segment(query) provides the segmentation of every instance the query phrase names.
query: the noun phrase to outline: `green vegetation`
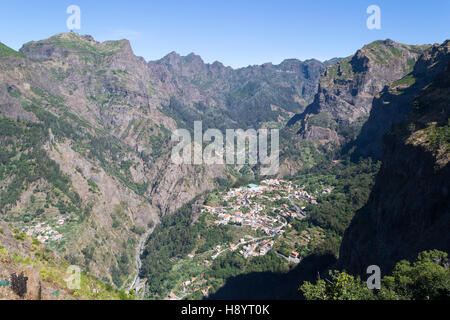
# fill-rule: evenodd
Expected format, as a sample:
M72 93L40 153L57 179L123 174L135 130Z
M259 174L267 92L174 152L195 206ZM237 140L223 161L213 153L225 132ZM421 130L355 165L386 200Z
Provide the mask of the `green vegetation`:
M65 48L70 49L79 53L87 54L91 55L104 56L110 55L121 50L124 46L124 42L120 41L110 41L103 43L103 45L90 41L83 37L75 33L70 32L72 33L68 33L57 35L49 39L55 46L59 46Z
M414 84L416 80L413 74L409 74L407 75L401 79L396 81L392 84L392 87L404 86L408 87Z
M450 299L450 274L449 261L447 253L436 250L421 252L414 263L405 260L398 262L391 274L393 275L383 277L380 290L369 290L366 285L358 278L356 278L344 272L334 271L329 272L329 279L323 280L319 280L314 284L307 282L303 283L300 289L307 300L417 300L421 300Z
M292 180L297 185L304 185L307 191L315 196L319 204L298 203L306 206L307 218L301 220L295 219L290 221L291 226L286 228L284 234L276 238L274 248L266 255L250 259L246 259L236 251L226 250L229 243L236 243L250 231L231 225L215 225L207 213L197 213L192 203L184 206L172 215L163 217L160 224L155 229L146 245L142 259L141 276L148 278L149 298L165 298L169 293L174 291L182 295L182 283L192 277L201 278L201 285L196 288L209 288L210 295L222 287L228 278L252 272L265 272L282 273L290 270L289 263L277 254L277 252L287 256L295 249L304 258L310 255L321 256L332 254L337 256L343 233L355 213L367 200L374 177L380 165L364 159L359 163L344 162L338 163L331 167L327 166L306 170ZM219 206L226 205L220 197L220 192L209 192L204 203L210 206ZM265 210L272 212L272 207L290 203L281 199L272 203L264 202ZM194 287L189 287L187 297L196 299L202 296L198 291L193 293ZM215 251L225 250L206 267L203 262L210 259ZM323 188L333 188L331 193L322 194ZM256 237L264 237L264 234L255 234ZM275 191L273 195L267 194L270 198L276 196ZM239 208L245 214L245 208Z
M196 230L202 239L202 243L195 252L199 254L207 251L212 249L217 245L221 245L232 241L233 237L229 234L232 233L231 226L227 225L228 226L219 225L221 226L209 226L205 220L205 216L202 215L199 219L195 224Z
M12 49L0 42L0 58L7 57L16 57L25 58L25 56L19 52L16 51Z
M424 133L426 137L427 144L435 147L437 150L442 149L444 154L450 152L450 119L448 119L448 124L439 126L435 125L431 125L425 129L424 128Z
M295 112L305 107L289 98L298 93L292 87L274 87L270 89L264 87L257 81L250 81L241 88L231 92L226 95L226 108L218 106L213 106L202 103L196 103L193 107L185 105L175 97L171 97L169 104L160 109L162 113L174 119L177 123L178 127L193 130L193 122L202 119L204 130L211 128L217 128L223 132L227 129L232 128L241 128L245 130L250 128L259 129L263 123L279 121L280 116L288 118L288 114L282 110L274 110L271 106L283 106L284 110Z
M329 274L330 279L317 281L317 283L313 284L307 281L302 285L300 289L307 300L368 300L373 298L370 290L362 283L360 279L346 273L337 271L330 271Z
M210 292L214 292L222 286L228 277L248 272L259 272L266 271L281 272L289 269L287 262L274 254L269 254L263 257L247 260L236 252L226 251L216 259L212 261L212 265L206 267L203 262L209 258L219 244L224 249L228 248L228 243L236 243L246 234L251 234L251 230L246 228L241 229L230 225L217 225L213 223L214 219L209 213L197 213L193 202L184 206L171 215L163 217L160 224L155 229L146 245L142 258L141 275L148 279L148 293L150 298L164 298L173 290L179 287L180 283L192 277L204 280L202 287L211 287ZM189 298L200 298L200 292ZM186 256L195 252L194 258Z
M320 113L311 115L308 120L310 125L317 126L325 128L329 128L333 130L335 130L337 126L336 122L332 120L327 112L322 112Z
M77 152L91 159L98 161L100 166L108 173L118 178L121 182L132 190L139 194L144 194L147 189L147 185L135 182L128 170L122 171L121 164L121 159L125 158L125 154L132 150L116 137L100 129L93 129L89 123L70 112L63 98L59 96L52 95L39 88L33 87L33 92L38 95L40 99L34 99L30 102L23 102L24 109L33 112L43 123L44 128L50 128L57 141L66 138L72 139L72 148ZM44 105L50 105L54 108L56 112L51 112L44 109Z
M402 56L402 51L394 47L386 45L382 41L378 40L380 41L375 41L368 45L363 48L368 50L368 52L376 62L380 64L387 65L393 60L397 59Z
M355 212L366 203L380 164L365 159L357 163L333 161L341 157L337 152L309 141L297 141L297 132L282 130L282 157L288 160L288 170L295 170L298 161L302 173L292 178L294 184L302 185L314 197L310 200L283 198L265 203L264 214L278 216L274 206L306 206L307 217L301 220L290 211L285 221L277 220L273 226L283 225L284 234L271 235L275 245L267 255L247 260L229 248L246 235L267 239L262 231L251 233L250 227L234 221L227 225L215 225L207 215L198 213L196 200L182 207L173 214L164 216L146 244L142 257L141 275L148 280L148 296L162 298L175 288L179 289L180 280L199 275L203 288L211 287L213 293L231 277L252 272L282 273L290 270L289 263L277 254L289 255L295 249L303 258L309 255L337 255L341 239ZM90 161L99 174L99 167L139 195L145 195L150 186L146 183L133 181L133 172L146 172L130 154L144 146L147 151L137 153L144 163L152 162L167 153L171 134L165 127L150 120L134 119L124 132L112 122L106 125L98 118L98 124L92 124L73 113L63 97L36 87L22 92L14 86L6 86L9 96L21 101L23 108L37 116L37 123L0 119L0 213L14 223L14 238L21 242L30 240L23 231L23 223L43 221L52 228L56 223L49 218L49 212L60 215L66 231L75 229L72 223L87 220L93 229L98 226L96 219L86 219L95 204L82 204L68 176L62 173L57 163L49 158L47 148L58 152L59 143L69 143L73 150ZM193 130L193 122L202 118L204 128L259 128L262 124L279 127L291 112L301 112L308 91L313 91L307 86L299 85L303 80L289 78L288 72L278 70L258 76L256 72L218 98L212 97L216 105L202 103L186 104L174 97L160 110L175 120L179 126ZM448 262L442 253L422 253L415 264L400 262L392 276L383 278L385 289L375 294L364 287L359 279L341 272L331 272L329 281L303 285L307 298L340 299L393 297L398 298L439 297L448 286L448 281L443 284L434 278L448 279ZM31 45L65 48L64 54L76 53L86 66L73 72L86 76L86 93L91 106L95 105L106 118L114 118L109 111L119 105L149 114L148 104L131 106L125 81L135 77L126 70L111 70L105 65L109 56L127 47L126 41L96 42L87 37L68 32ZM123 223L133 220L126 213L127 204L121 203L111 214L111 234L130 230L128 241L123 241L109 267L113 283L119 287L128 283L137 236L145 234L145 229ZM326 112L309 116L310 125L332 129L348 140L356 138L365 117L349 125L338 125ZM420 133L428 144L443 147L448 153L449 139L449 125L431 125L419 132L420 124L410 122L409 134ZM386 65L402 56L404 45L392 47L377 40L364 48L372 61ZM349 57L328 68L321 81L347 82L358 68ZM215 182L221 190L254 182L256 167L245 166L235 171L233 180L217 178ZM88 269L94 258L100 259L100 249L107 239L97 238L72 256L83 262ZM51 80L65 83L72 71L64 59L61 66L55 62L47 74ZM181 79L205 90L215 91L214 81L185 77ZM206 198L206 203L215 206L227 206L220 192L212 192ZM51 268L43 268L43 279L59 283L61 276ZM0 57L24 57L20 53L0 44ZM412 86L416 81L411 74L395 82L394 86ZM100 189L93 179L85 177L93 198L97 198ZM54 262L50 249L43 249L35 255L46 262ZM104 297L131 298L127 295L98 285L109 292ZM73 92L78 86L72 83L59 89L56 85L54 92ZM283 85L275 85L271 78L279 72ZM74 294L91 297L89 286ZM408 58L405 69L413 68L416 60ZM137 141L136 147L127 146L130 136ZM148 91L153 95L157 86L149 85ZM157 176L151 188L157 191ZM39 246L39 241L31 239L32 246ZM12 258L22 263L23 259L16 255ZM65 239L56 248L64 249ZM96 288L95 280L85 280ZM276 189L269 197L280 195ZM249 213L250 209L242 208L243 214ZM190 297L200 298L198 291ZM76 169L82 175L87 170ZM219 81L220 88L228 85ZM223 212L231 213L228 206ZM111 258L109 251L105 258Z
M213 287L210 293L213 293L223 285L228 278L243 274L248 274L254 272L262 273L263 272L267 272L282 273L290 270L289 265L285 260L277 256L275 252L271 251L263 256L256 257L252 259L245 259L243 256L236 252L231 252L216 259L213 263L210 270L205 274L205 278L214 279Z
M9 94L21 99L23 107L27 110L34 113L40 122L31 122L15 121L5 118L0 118L0 211L5 221L11 221L18 229L33 230L39 224L50 227L55 236L48 236L47 245L51 248L61 252L66 251L68 241L74 241L90 215L93 207L93 203L83 203L73 187L69 176L62 173L57 163L50 158L46 147L60 154L57 143L71 143L71 148L82 156L88 158L95 164L92 169L101 166L108 174L117 178L132 190L143 195L149 186L145 183L135 183L127 165L122 171L121 162L126 163L130 149L119 139L101 129L95 129L85 120L72 113L61 96L51 94L39 88L31 87L34 97L23 95L14 87L10 87ZM100 241L93 240L91 247L82 248L82 255L67 254L66 257L77 264L84 264L88 271L92 260L100 254L94 254L95 248L102 245ZM121 259L116 266L121 279L130 273ZM91 192L98 194L100 189L93 179L88 179L87 183ZM113 219L113 227L123 229L124 218ZM129 243L128 248L135 255L135 243ZM128 253L128 266L134 262ZM17 240L22 240L24 235L16 234ZM34 191L28 199L26 191ZM66 220L61 224L57 221L62 218ZM92 228L98 227L90 221ZM16 205L24 197L24 202ZM78 172L84 174L79 167ZM63 238L55 238L61 234Z
M192 219L193 215L191 205L187 204L178 210L173 214L165 216L154 230L147 243L142 258L142 265L141 274L147 278L149 291L153 294L162 294L168 290L163 287L165 277L170 271L172 267L171 259L185 255L194 249L197 234L192 226Z
M21 92L17 88L13 86L9 86L7 89L8 92L10 96L11 96L18 99L21 97Z
M52 72L53 78L57 81L61 82L63 81L70 76L70 70L63 71L59 69L57 71L57 69L52 67L51 69L50 67L51 74Z
M308 225L320 227L326 231L326 240L316 249L322 253L331 253L337 256L340 244L340 239L348 226L356 211L362 207L366 202L369 196L371 188L374 182L374 178L379 169L380 163L374 162L369 158L358 163L354 163L346 161L341 162L333 166L318 167L304 172L294 179L295 184L305 185L305 190L313 194L325 187L331 187L335 189L329 194L318 194L317 201L319 205L306 205L307 214L307 218L300 223L295 223L294 226L300 234Z
M416 63L416 60L412 58L408 58L407 61L407 66L405 71L408 70L413 70L414 67Z
M97 184L91 179L89 179L88 182L89 188L90 186L89 190L94 193L95 193L99 191L99 188Z
M48 138L48 132L42 124L16 122L2 117L0 120L0 177L4 179L9 176L7 188L0 189L0 212L8 205L13 205L18 201L20 196L27 186L32 183L44 178L57 189L63 192L75 206L79 206L80 202L79 195L71 190L71 183L69 178L62 174L57 163L50 159L47 154L42 148L43 144Z
M28 266L38 267L40 271L40 280L44 282L42 286L46 286L49 282L53 288L61 288L61 292L66 299L97 300L130 300L135 298L131 295L116 289L84 271L81 274L80 289L74 290L68 290L66 281L67 277L67 268L71 265L66 261L56 257L52 251L42 246L39 242L33 241L32 251L28 252L26 258L14 253L13 254L0 245L0 264L18 265L22 268Z
M323 146L314 144L314 141L304 140L299 140L297 134L288 128L286 128L280 131L280 163L286 160L290 163L296 163L301 164L303 170L307 170L320 165L322 163L326 163L333 159L333 153L331 152Z
M337 128L336 132L347 140L345 141L351 141L355 140L358 136L365 122L368 120L369 116L362 116L355 121L351 123L347 124L340 124Z
M348 57L341 60L337 63L330 66L326 69L326 73L324 77L322 77L320 81L325 81L329 82L336 78L346 79L350 79L352 77L353 73L353 68L350 62L351 62L352 57Z

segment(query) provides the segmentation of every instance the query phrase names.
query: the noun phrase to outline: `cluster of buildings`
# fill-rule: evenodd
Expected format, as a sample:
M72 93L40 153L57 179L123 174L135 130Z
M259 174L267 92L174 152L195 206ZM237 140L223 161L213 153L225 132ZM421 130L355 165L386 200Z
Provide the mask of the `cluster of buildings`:
M276 179L268 179L263 181L261 185L257 185L251 184L245 187L235 188L228 191L223 197L224 201L228 202L227 207L216 207L204 206L204 210L218 216L217 224L232 224L251 227L254 230L261 230L271 237L281 233L286 221L295 218L301 219L305 217L305 207L300 208L291 202L291 198L312 203L318 203L315 199L299 186L294 186L292 182ZM261 212L266 208L259 200L266 200L271 202L284 199L288 199L291 205L285 203L281 206L272 210L277 210L277 215L268 215ZM267 192L277 191L275 195L267 196Z
M264 255L271 250L275 242L271 241L263 240L259 242L253 242L243 246L241 250L239 251L246 259L249 257L263 256Z
M238 243L222 244L216 246L210 260L204 260L198 264L207 267L211 266L213 260L226 251L238 251L245 259L253 257L263 256L273 249L276 236L283 234L285 227L290 226L290 222L294 219L302 219L306 217L305 207L300 207L292 200L297 200L304 203L317 204L316 199L301 186L296 185L291 182L278 179L267 179L262 181L260 185L252 184L242 187L232 189L220 194L220 198L224 200L223 206L203 206L202 212L208 212L216 217L215 224L230 225L241 227L247 226L256 231L261 231L265 233L257 238L247 234ZM171 292L167 298L171 300L178 300L192 293L200 292L206 297L210 288L204 283L193 278L180 284L178 296ZM292 251L289 256L282 256L292 263L299 263L301 259L299 252ZM328 187L322 193L331 193L333 189ZM195 253L191 253L187 256L193 260Z
M211 210L207 207L205 208L208 212L217 214L219 220L216 220L216 224L232 224L240 226L246 226L250 227L253 231L260 230L271 236L278 234L280 234L283 226L281 222L277 218L269 217L261 213L262 207L254 206L250 212L245 214L241 211L238 211L229 213L223 208L215 208ZM280 226L275 226L275 222L280 222Z
M45 223L39 223L33 226L26 226L23 230L27 235L35 238L42 243L45 243L49 241L58 241L62 239L63 235L49 225ZM56 223L61 226L64 225L66 218L62 216Z
M204 206L203 210L217 216L216 224L244 226L249 226L253 231L262 230L267 236L274 237L277 235L282 234L285 227L293 218L302 219L306 216L305 207L299 207L291 200L294 199L311 203L317 203L316 199L301 187L293 184L292 182L278 179L268 179L261 182L261 185L251 184L245 187L233 188L223 195L223 200L229 203L224 207L218 207ZM266 254L273 246L273 242L268 242L264 240L259 243L253 242L243 247L240 253L246 257L257 256ZM267 210L263 211L265 209L264 200L272 202L279 200L286 202L272 209L272 214L267 214ZM296 262L298 257L292 256L292 260ZM325 192L332 192L331 188Z
M308 194L308 192L304 190L300 189L301 190L296 190L292 192L291 196L296 199L298 200L302 200L313 204L317 204L317 201L312 195Z
M170 300L180 300L189 294L195 293L200 291L205 298L209 295L209 291L211 288L211 286L204 287L202 290L202 288L205 284L206 280L199 281L196 277L192 277L191 279L186 281L182 283L180 295L181 296L177 296L174 292L170 292L168 296L169 301Z

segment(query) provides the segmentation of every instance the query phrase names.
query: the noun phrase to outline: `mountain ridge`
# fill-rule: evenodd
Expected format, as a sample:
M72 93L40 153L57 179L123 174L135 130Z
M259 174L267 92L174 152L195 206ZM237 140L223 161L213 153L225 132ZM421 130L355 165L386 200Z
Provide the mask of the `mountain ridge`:
M402 77L411 70L422 51L429 47L428 45L420 46L406 45L387 39L383 41L378 40L366 45L352 56L342 59L336 64L327 68L319 83L319 88L313 103L308 106L303 113L295 115L288 123L289 127L297 124L299 133L306 139L323 143L331 143L339 145L355 138L358 131L370 113L373 98L387 85Z
M388 90L391 94L384 95L385 105L389 105L389 101L394 101L391 106L394 110L402 108L403 119L383 136L382 165L367 204L357 212L350 226L346 231L341 246L338 266L355 274L364 274L368 265L375 264L381 267L383 273L389 273L396 262L405 259L412 261L418 253L425 250L436 249L448 252L450 241L448 231L450 227L448 216L450 209L448 200L450 167L449 148L450 141L449 128L450 109L448 102L450 98L450 40L440 45L435 45L423 54L411 75L419 85L415 95L409 97L407 92L401 103L395 103L397 96L391 93L400 90L407 91L415 86L410 82L402 83L406 85L398 89L398 83L392 84ZM403 107L402 102L410 105Z

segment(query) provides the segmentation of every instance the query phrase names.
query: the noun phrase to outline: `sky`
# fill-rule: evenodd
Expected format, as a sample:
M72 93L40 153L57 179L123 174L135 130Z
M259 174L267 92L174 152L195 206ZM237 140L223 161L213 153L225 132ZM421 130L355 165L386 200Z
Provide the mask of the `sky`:
M315 58L321 61L335 57L347 57L364 45L376 40L389 38L395 41L410 44L441 43L450 37L450 0L444 0L279 0L166 0L162 1L146 0L69 0L0 0L0 42L17 50L28 41L45 39L55 34L69 31L66 22L70 15L66 11L71 4L81 8L81 28L75 32L92 35L97 41L116 40L124 38L130 40L135 54L149 60L156 60L173 51L186 55L193 52L201 56L205 62L219 61L235 68L270 62L277 64L288 58L306 59ZM381 29L368 29L366 23L369 16L367 9L371 4L380 7Z

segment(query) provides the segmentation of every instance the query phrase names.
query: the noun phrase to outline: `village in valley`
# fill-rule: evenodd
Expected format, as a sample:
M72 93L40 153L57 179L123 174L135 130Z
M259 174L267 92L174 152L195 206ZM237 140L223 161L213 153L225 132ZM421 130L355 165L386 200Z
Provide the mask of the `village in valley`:
M324 240L324 232L320 228L311 227L298 231L296 224L304 222L309 208L318 204L317 199L320 195L331 193L334 188L324 187L309 193L304 186L291 181L279 179L267 179L257 183L226 189L219 189L208 194L205 202L199 209L196 224L203 224L199 241L194 250L184 256L170 258L173 267L169 274L166 286L170 291L165 294L166 299L175 300L196 297L208 297L214 289L223 285L223 281L209 275L216 261L220 258L228 259L227 254L235 255L251 264L253 259L266 256L270 253L292 268L299 264L315 245ZM68 231L75 220L67 214L53 208L47 216L39 216L31 223L23 223L17 226L17 234L27 236L47 246L60 246L65 240ZM36 206L40 206L40 196L37 201L32 201ZM221 237L210 236L216 233Z
M39 222L38 224L24 227L21 231L26 233L26 235L30 236L38 240L39 242L44 243L51 241L57 242L63 239L63 235L57 230L58 228L52 226L45 222ZM66 221L66 216L62 216L53 224L59 227L64 225Z
M323 234L314 229L312 233L306 232L294 237L289 236L289 232L293 232L292 223L303 220L307 214L305 210L307 205L317 205L316 195L309 194L303 187L292 182L279 179L268 179L261 181L259 185L253 184L215 193L200 210L200 215L204 215L212 225L221 226L227 226L232 229L233 241L217 244L210 250L199 254L196 250L189 254L187 261L183 261L174 269L185 270L191 268L204 270L211 266L213 261L227 252L236 252L247 260L255 257L262 256L273 250L277 255L291 264L297 264L301 262L302 257L300 253L294 250L282 250L283 244L291 238L299 238L306 247L309 242L322 238ZM207 280L198 276L185 279L176 285L174 289L167 298L173 300L181 299L197 292L201 292L203 296L207 296L210 288ZM333 188L325 188L320 192L324 194L333 192Z
M245 258L264 255L273 248L274 242L267 240L283 233L283 229L287 226L292 219L303 219L306 215L304 206L300 207L292 201L293 199L311 203L317 203L315 199L300 187L292 184L291 182L275 179L263 180L261 185L257 185L251 184L247 186L232 189L223 195L223 199L227 206L218 207L204 206L203 210L215 215L217 217L216 224L232 225L237 226L248 226L254 231L260 231L266 234L260 240L256 239L249 235L239 240L239 243L233 244L231 250L235 250L241 248L240 252Z

